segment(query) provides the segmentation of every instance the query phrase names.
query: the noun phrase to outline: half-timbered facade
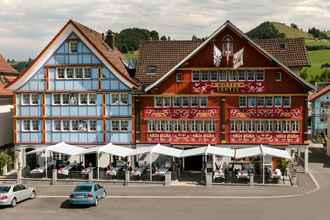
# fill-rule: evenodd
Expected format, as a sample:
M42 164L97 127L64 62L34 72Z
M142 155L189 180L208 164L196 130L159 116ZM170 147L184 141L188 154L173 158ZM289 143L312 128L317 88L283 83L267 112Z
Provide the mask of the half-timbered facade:
M255 42L250 39L236 27L228 21L203 42L199 41L156 41L144 42L140 51L139 63L136 78L144 84L145 94L140 96L137 100L136 107L140 109L136 126L136 139L139 144L160 143L186 147L210 144L218 145L223 144L239 145L252 144L265 144L282 146L295 145L303 145L306 140L307 99L308 91L313 87L305 82L293 71L308 65L308 59L303 39L266 40Z
M15 108L13 121L14 131L14 141L17 146L34 146L55 144L62 141L73 144L86 145L94 145L105 144L110 142L119 144L130 145L134 142L134 118L132 114L132 92L137 86L137 82L129 76L123 61L123 57L117 49L108 47L103 39L103 35L77 22L70 20L52 40L27 69L9 88L15 93Z

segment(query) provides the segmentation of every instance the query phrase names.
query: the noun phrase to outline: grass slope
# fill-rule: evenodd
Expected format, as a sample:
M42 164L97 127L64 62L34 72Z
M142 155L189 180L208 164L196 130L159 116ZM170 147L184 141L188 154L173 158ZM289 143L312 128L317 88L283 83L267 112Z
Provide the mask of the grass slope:
M311 67L307 68L308 80L311 80L315 75L319 75L322 70L321 69L321 65L327 63L329 63L330 65L330 50L317 50L315 51L309 51L309 55L311 63Z
M284 33L285 34L287 38L312 38L312 36L308 33L304 32L304 31L293 28L283 23L277 22L271 22L280 33Z

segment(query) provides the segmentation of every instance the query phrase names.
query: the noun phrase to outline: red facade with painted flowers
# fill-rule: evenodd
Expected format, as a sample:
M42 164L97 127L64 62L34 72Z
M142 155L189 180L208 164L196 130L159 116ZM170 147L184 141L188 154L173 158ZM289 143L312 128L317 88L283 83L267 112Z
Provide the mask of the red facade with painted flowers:
M306 127L307 102L306 98L310 87L289 68L291 64L284 65L286 60L279 61L262 47L249 39L231 23L227 22L207 40L203 42L182 42L178 41L160 42L148 42L142 45L138 70L136 78L145 83L145 94L136 98L136 108L140 109L136 127L137 142L144 143L158 143L180 145L230 144L268 144L275 145L304 144ZM234 69L234 63L238 60L233 58L243 47L244 51L242 56L243 62ZM214 56L215 47L221 50L220 66L215 65ZM148 71L150 66L154 66L153 72Z

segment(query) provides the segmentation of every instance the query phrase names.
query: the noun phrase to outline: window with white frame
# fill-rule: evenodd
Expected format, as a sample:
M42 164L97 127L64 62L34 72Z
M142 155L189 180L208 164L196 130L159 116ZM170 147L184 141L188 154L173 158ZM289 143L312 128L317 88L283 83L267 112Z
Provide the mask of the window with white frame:
M193 72L192 75L192 80L193 82L198 81L200 81L200 73L198 72Z
M23 94L22 97L22 105L38 105L39 103L39 95L37 94Z
M218 73L216 72L210 72L210 81L218 81Z
M89 79L92 78L92 69L90 67L86 67L85 69L84 67L84 77L85 79Z
M61 103L61 94L53 94L53 104L56 105L60 105Z
M54 121L53 122L53 130L56 131L61 131L62 129L61 125L61 121L60 120L56 120Z
M282 100L283 104L283 107L287 108L291 107L291 97L289 96L283 96Z
M209 81L209 72L202 72L200 73L201 75L201 81Z
M121 93L123 94L118 93L116 94L111 94L111 104L114 105L128 105L128 94L126 93Z
M166 107L171 107L171 97L163 97L163 106Z
M23 120L23 124L22 129L24 131L30 131L31 129L31 125L30 120Z
M162 107L162 103L163 101L162 97L158 96L157 96L153 99L155 99L155 107Z
M66 68L66 78L69 79L74 79L75 78L74 75L74 68L72 67L68 67L70 68Z
M183 78L183 76L181 72L177 72L176 75L176 82L182 82Z
M282 81L282 73L281 72L277 72L275 76L275 81L279 82Z
M65 131L70 131L71 130L70 127L70 120L63 120L62 123L62 130Z
M82 105L87 105L88 103L88 94L79 94L79 104Z
M200 97L200 107L208 107L208 97L202 96L204 97Z
M75 68L75 78L78 79L83 79L84 77L83 68L81 67L77 67L79 68Z
M257 74L255 75L256 81L264 81L265 77L265 75L263 71L258 71L254 74Z
M226 71L223 71L219 72L219 81L227 81L227 72Z
M129 121L127 120L112 120L111 125L111 130L114 131L128 131L129 129Z
M69 43L69 52L72 53L77 53L78 51L78 41L76 40L70 40Z
M268 107L273 107L273 97L267 96L265 98L265 106Z
M195 97L191 97L191 107L198 107L199 105L199 101L198 97L194 96Z
M31 131L39 131L39 121L37 120L31 120Z
M78 120L75 120L71 121L71 131L79 131L79 121Z
M57 72L56 70L57 75L57 79L62 79L66 78L65 73L65 69L63 68L57 68Z
M255 79L255 75L253 71L248 71L246 72L247 76L247 81L254 81Z
M245 96L240 96L239 99L239 107L246 107L247 105L247 97Z
M173 97L173 107L180 107L181 105L182 97Z
M89 94L89 105L96 105L96 94Z
M265 105L265 97L257 97L257 106L260 107L264 107Z
M69 105L70 103L70 95L68 94L59 94L57 95L61 95L62 100L61 104L64 105Z
M189 99L190 101L189 97L182 97L182 107L189 107L190 106Z
M239 71L238 74L238 80L241 81L245 81L246 80L246 76L245 71Z

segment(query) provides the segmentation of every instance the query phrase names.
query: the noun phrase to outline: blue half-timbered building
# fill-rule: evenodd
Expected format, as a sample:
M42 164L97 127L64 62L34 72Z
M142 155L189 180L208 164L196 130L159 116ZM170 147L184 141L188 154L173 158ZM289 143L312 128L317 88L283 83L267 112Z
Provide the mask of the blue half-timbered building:
M132 93L137 86L137 82L128 74L122 55L117 49L109 47L104 41L103 35L77 22L70 20L50 42L33 62L9 88L15 93L15 109L13 121L14 133L14 140L16 147L23 149L54 144L63 141L67 143L82 145L96 145L105 144L110 142L118 144L131 145L134 141L132 110Z

